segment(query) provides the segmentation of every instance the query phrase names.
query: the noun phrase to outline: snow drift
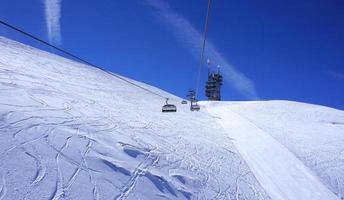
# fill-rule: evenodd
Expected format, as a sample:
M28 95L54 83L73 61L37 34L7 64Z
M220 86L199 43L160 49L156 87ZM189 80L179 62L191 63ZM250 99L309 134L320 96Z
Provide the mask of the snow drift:
M142 83L136 83L171 99L170 101L178 106L178 113L160 113L165 100L100 70L0 37L0 199L259 199L301 199L305 197L316 199L339 199L344 197L344 154L344 116L343 111L313 105L282 101L260 102L225 102L215 103L203 102L201 112L190 112L187 105L180 105L181 99L161 90ZM260 152L271 152L267 155L251 154L256 150ZM307 183L302 190L298 186L303 183ZM250 148L249 144L256 144L256 148ZM271 162L282 161L280 165ZM276 152L283 152L282 156ZM247 137L251 140L242 139Z

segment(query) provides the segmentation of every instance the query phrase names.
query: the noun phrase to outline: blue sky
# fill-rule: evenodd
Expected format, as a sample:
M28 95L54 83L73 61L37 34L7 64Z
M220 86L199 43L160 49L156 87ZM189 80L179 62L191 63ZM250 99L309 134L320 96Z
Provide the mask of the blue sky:
M213 0L213 7L209 27L209 38L206 51L214 66L221 65L225 80L222 97L226 100L282 99L314 103L337 108L344 110L344 0L266 0L262 1L250 0L237 1ZM46 40L54 43L108 70L161 88L179 96L184 96L187 90L195 85L201 40L200 35L202 31L206 12L207 0L101 0L97 1L85 0L2 0L0 8L0 18ZM48 49L0 26L1 35L47 50ZM201 99L205 99L203 89L207 70L204 66L200 87Z

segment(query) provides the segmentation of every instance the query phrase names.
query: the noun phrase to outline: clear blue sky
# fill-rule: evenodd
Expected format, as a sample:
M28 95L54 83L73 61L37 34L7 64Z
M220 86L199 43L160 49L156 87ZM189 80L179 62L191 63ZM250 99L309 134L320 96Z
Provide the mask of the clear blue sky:
M250 100L254 98L267 99L283 99L314 103L337 108L344 110L344 0L266 0L262 1L252 0L213 0L213 6L209 29L209 40L213 49L209 54L213 63L232 67L250 83L249 90L255 95L247 95L245 83L231 74L225 77L225 84L223 88L223 100ZM97 1L85 0L61 0L61 17L60 19L61 39L60 46L111 71L161 88L179 96L183 97L188 89L194 86L199 59L197 49L193 42L201 42L195 34L189 33L188 26L200 33L203 29L207 0L101 0ZM49 40L44 0L1 0L0 18L46 40ZM0 26L0 35L41 48L45 48L7 29ZM203 89L206 76L206 67L202 72L201 94L204 100Z

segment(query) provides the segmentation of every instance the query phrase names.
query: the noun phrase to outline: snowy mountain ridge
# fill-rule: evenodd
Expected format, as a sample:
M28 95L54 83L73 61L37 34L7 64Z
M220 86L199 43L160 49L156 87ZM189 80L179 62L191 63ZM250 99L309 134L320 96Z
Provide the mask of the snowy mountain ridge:
M314 105L285 101L235 102L202 102L201 112L190 112L187 105L180 105L181 99L168 93L143 83L135 82L160 94L171 98L171 102L178 106L178 113L161 113L162 99L98 69L85 65L0 37L0 200L5 199L344 199L344 111Z

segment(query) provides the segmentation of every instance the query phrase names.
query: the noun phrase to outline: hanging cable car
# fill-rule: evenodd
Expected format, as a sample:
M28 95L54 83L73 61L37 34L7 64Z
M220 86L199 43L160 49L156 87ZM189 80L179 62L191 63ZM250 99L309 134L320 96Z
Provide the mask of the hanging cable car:
M168 104L168 100L170 99L166 98L166 103L162 108L162 112L176 112L177 110L176 106L172 104Z

